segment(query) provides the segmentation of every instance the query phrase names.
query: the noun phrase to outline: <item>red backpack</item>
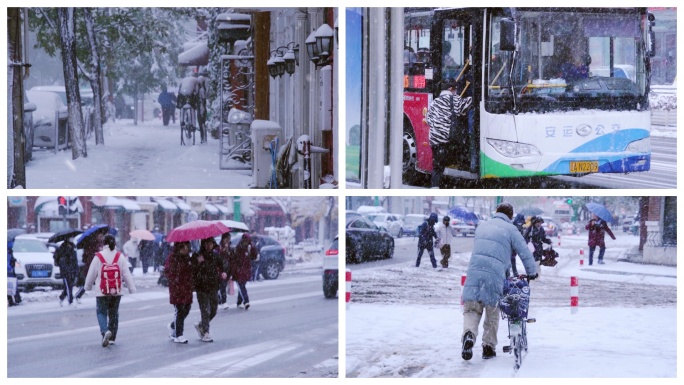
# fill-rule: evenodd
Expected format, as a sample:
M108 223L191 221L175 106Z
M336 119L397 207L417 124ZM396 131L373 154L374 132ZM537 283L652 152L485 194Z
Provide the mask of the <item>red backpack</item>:
M121 293L122 289L121 272L118 264L118 260L121 253L117 252L113 261L110 265L107 263L101 253L96 254L102 264L100 276L100 289L103 295L116 295Z

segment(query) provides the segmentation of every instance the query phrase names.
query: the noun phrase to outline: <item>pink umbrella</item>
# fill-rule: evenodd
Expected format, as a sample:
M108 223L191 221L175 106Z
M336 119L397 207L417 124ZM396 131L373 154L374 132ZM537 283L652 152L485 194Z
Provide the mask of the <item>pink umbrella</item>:
M148 230L144 229L137 229L130 232L129 233L129 234L132 238L136 238L142 240L146 240L155 241L156 239L153 233Z
M232 230L221 222L201 220L194 220L196 221L189 222L174 229L169 232L166 238L166 242L179 242L203 239L220 235Z

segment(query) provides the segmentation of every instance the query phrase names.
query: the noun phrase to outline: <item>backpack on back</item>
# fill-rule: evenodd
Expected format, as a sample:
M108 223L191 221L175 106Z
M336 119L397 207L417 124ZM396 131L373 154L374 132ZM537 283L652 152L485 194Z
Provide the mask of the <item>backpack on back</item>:
M121 273L118 263L118 260L121 254L120 252L117 252L113 261L111 264L107 263L101 253L96 254L102 264L100 275L100 289L103 295L115 295L120 294L122 290Z

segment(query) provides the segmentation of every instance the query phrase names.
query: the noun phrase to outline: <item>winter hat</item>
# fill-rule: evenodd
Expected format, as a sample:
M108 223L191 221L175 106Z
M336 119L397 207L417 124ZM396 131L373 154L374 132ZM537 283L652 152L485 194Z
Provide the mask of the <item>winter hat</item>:
M438 220L438 215L435 213L431 213L428 219L428 223L429 222L433 224L437 222Z
M444 216L443 218L443 222L448 222L450 221L450 217L448 216Z
M501 213L505 214L511 221L513 218L513 208L511 204L509 203L504 202L504 203L499 204L496 209L496 213Z

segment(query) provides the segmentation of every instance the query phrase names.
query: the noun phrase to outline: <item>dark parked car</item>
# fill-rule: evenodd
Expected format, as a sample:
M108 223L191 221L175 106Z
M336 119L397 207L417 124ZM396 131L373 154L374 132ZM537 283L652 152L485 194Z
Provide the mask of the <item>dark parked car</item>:
M251 235L253 244L257 247L258 255L259 255L257 264L253 264L254 266L259 265L259 274L265 278L270 280L278 278L279 274L285 267L285 259L286 251L284 246L272 237L265 235ZM233 250L241 238L243 233L235 234L231 239L231 247Z
M381 256L385 258L392 258L394 250L394 240L391 235L377 226L365 217L353 218L347 219L346 226L346 262L360 263L374 256Z
M322 278L323 284L323 291L325 298L335 298L337 294L338 290L338 237L335 238L327 250L324 257L323 267L324 269Z

